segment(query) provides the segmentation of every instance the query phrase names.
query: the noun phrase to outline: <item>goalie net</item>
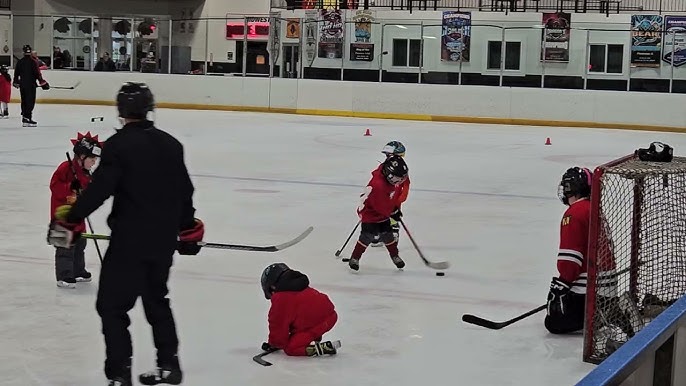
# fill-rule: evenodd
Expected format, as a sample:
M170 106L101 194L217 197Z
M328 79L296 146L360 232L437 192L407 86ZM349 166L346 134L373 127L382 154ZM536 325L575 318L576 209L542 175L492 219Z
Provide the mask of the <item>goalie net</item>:
M636 333L668 306L686 293L686 157L675 157L671 163L642 162L634 155L629 155L596 168L593 176L589 233L588 275L584 337L584 362L599 363Z

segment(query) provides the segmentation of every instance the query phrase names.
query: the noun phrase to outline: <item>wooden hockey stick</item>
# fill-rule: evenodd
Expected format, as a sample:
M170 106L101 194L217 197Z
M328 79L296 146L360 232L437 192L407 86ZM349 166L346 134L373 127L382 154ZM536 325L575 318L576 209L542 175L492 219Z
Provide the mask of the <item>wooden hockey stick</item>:
M263 359L263 357L274 352L279 351L280 350L276 348L270 348L272 349L263 352L257 355L252 358L255 362L263 366L270 366L273 364Z
M437 270L441 270L449 268L450 266L449 262L445 261L441 262L432 262L426 259L424 255L413 238L411 234L402 220L398 221L402 226L411 242L425 265L429 267Z
M300 242L312 232L313 228L311 226L297 237L287 242L281 244L268 246L257 246L234 244L217 243L207 242L200 242L197 244L202 247L218 249L240 250L262 252L275 252L283 250ZM80 236L87 239L110 240L110 235L94 234L83 234Z
M512 319L502 322L496 322L478 317L470 314L464 314L462 317L462 321L468 323L491 329L498 330L510 325L520 320L524 319L541 311L547 309L547 303L516 317Z
M49 88L55 89L59 89L72 90L78 87L81 83L81 81L76 81L78 82L73 85L75 86L52 86Z

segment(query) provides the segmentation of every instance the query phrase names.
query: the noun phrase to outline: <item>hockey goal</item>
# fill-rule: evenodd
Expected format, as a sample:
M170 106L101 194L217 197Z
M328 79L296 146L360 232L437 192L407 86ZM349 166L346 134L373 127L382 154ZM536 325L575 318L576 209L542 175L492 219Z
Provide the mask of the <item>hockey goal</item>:
M583 360L587 362L599 363L636 333L668 306L686 293L686 157L674 157L673 161L664 163L640 161L636 155L632 154L600 166L594 171L591 198L591 213L589 229L588 271Z

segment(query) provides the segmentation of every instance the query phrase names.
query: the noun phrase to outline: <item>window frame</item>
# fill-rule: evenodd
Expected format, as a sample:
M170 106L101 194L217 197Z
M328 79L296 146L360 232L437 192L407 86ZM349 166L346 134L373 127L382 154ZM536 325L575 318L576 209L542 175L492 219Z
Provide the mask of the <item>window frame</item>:
M610 43L601 42L597 43L589 43L588 48L588 56L586 62L587 74L592 75L620 76L624 75L625 67L625 49L624 44L620 43ZM605 47L604 58L604 66L603 71L592 71L589 67L591 64L591 46L600 46ZM608 72L609 46L617 46L621 47L621 60L620 62L621 68L619 72Z

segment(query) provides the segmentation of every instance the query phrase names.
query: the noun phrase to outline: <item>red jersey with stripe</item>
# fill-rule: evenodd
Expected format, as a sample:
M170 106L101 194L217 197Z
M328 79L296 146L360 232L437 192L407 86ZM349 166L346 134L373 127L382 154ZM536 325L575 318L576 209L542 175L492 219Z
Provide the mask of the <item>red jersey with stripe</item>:
M586 294L588 245L590 212L590 200L583 198L571 204L565 212L561 221L560 236L560 245L557 260L557 266L559 273L559 277L572 285L571 291L577 293L582 294Z

